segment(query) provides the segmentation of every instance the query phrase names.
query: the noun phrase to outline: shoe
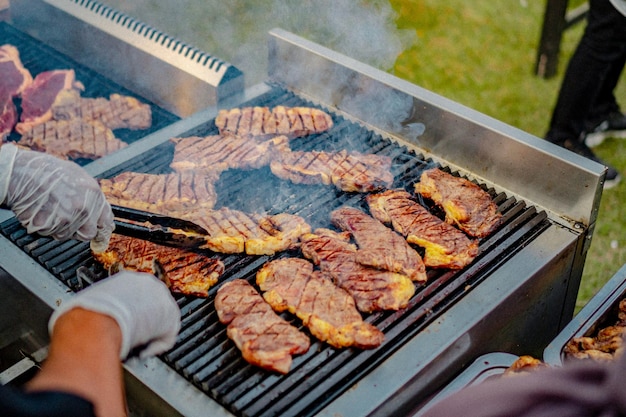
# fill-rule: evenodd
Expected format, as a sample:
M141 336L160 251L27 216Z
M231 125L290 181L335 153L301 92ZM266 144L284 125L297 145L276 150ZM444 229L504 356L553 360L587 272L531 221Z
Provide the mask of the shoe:
M604 185L604 189L609 189L614 187L621 181L621 177L618 171L614 168L606 163L596 156L590 148L586 144L579 141L570 140L566 140L561 142L556 142L554 143L577 154L592 160L608 168L607 169Z
M587 146L592 147L598 146L600 144L607 138L611 137L618 138L626 138L626 115L620 112L612 112L606 119L597 124L589 130L585 138L585 142Z

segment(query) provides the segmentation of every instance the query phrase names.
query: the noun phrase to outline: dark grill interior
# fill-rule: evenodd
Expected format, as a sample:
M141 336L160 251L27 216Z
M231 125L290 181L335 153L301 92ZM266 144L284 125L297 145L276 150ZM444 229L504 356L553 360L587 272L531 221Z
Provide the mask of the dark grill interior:
M466 292L486 278L535 237L551 226L546 214L514 198L488 190L497 203L505 221L495 233L480 242L480 254L472 264L460 271L430 270L428 283L419 287L407 308L397 312L384 312L367 315L366 320L378 326L385 334L385 342L378 349L363 351L352 349L337 350L314 340L308 353L296 357L291 372L284 376L268 373L246 363L235 346L226 336L225 326L219 323L213 302L218 286L212 289L207 299L176 296L182 311L183 325L175 347L160 358L190 382L233 413L240 416L313 415L391 355L407 340L422 330ZM330 227L329 213L344 204L367 210L364 195L339 191L333 186L291 184L272 175L268 167L253 171L232 170L222 173L216 188L219 196L216 208L224 206L248 212L280 213L287 212L303 216L313 228ZM411 150L335 114L335 126L329 132L293 140L291 146L293 150L355 151L388 155L393 159L394 187L411 190L423 170L437 165ZM62 243L46 238L28 235L15 219L0 224L0 232L71 289L76 291L86 284L77 278L77 269L85 269L96 279L102 279L107 273L91 257L88 243L72 241ZM86 96L107 96L112 92L131 94L98 74L77 64L5 24L0 24L1 42L14 44L20 50L24 64L35 75L40 71L70 67L76 70L78 79L86 85ZM123 171L158 173L168 172L174 146L166 142L106 173L102 177L111 177ZM300 255L295 251L273 256L259 256L208 254L223 259L226 271L220 282L242 278L254 283L256 270L268 260L278 257ZM279 86L272 86L271 91L240 106L305 106L313 104ZM174 116L153 105L154 131L176 120ZM203 136L218 133L211 119L183 136ZM146 135L147 131L119 132L119 137L130 142ZM428 201L421 201L436 215L442 213ZM285 313L285 318L299 326L297 319Z
M101 75L82 65L24 33L17 30L5 22L0 22L0 44L11 44L19 50L21 60L25 68L29 70L33 78L38 74L45 71L64 69L74 69L76 73L76 79L84 85L85 90L80 94L84 97L103 97L107 98L113 93L135 97L144 103L150 104L152 111L152 127L142 130L117 129L113 132L117 138L127 143L131 143L178 120L176 116ZM8 140L19 140L20 135L14 132L8 137ZM16 98L16 105L20 110L20 100ZM90 161L75 161L82 165Z

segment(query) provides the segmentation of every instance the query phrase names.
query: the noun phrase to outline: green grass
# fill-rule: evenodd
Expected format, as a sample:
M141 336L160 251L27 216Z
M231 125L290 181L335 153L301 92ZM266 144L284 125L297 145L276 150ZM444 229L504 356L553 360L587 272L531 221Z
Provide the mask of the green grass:
M545 2L508 1L504 2L451 0L444 2L435 0L411 1L392 0L392 5L398 14L397 23L400 29L415 30L417 42L399 56L392 71L395 75L539 137L544 137L566 65L582 34L584 22L566 30L562 43L558 74L547 80L533 74ZM626 261L626 222L623 205L626 200L626 179L617 186L603 193L596 227L587 257L577 303L577 310L582 307ZM626 140L609 139L596 149L597 155L618 169L626 177ZM626 109L626 82L622 81L616 93L618 99Z

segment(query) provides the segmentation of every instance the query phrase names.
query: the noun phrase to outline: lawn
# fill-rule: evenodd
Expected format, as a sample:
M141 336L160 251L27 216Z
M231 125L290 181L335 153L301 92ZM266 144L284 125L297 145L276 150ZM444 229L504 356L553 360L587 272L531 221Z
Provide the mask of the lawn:
M275 27L281 27L333 49L390 72L397 76L539 137L545 134L566 65L582 33L584 22L566 31L562 44L558 74L550 79L543 79L533 74L542 21L546 1L516 0L492 1L428 0L320 0L305 2L297 0L233 0L226 2L199 0L183 0L176 2L165 0L103 0L108 4L167 33L234 64L246 73L247 81L252 83L265 75L266 32ZM604 192L592 242L587 258L577 305L579 309L626 261L626 225L621 204L626 200L626 179L620 185ZM626 140L607 140L597 148L597 154L618 169L626 178ZM626 109L626 82L621 82L616 95ZM583 0L571 0L570 7L580 4Z

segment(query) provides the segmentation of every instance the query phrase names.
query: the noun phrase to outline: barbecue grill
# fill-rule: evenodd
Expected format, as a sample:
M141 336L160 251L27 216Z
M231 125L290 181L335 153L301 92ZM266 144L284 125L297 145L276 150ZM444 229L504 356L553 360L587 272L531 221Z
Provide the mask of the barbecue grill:
M88 0L12 0L6 21L0 23L1 43L15 43L32 73L53 67L71 66L86 86L85 94L96 96L125 91L152 105L156 123L149 132L127 132L127 148L92 162L81 161L86 170L98 178L108 178L124 171L167 173L174 150L169 138L216 134L214 119L219 109L240 106L314 106L328 111L335 123L330 131L290 143L294 150L354 151L387 155L393 160L394 187L410 190L424 170L436 166L477 183L492 196L505 220L493 234L480 241L480 254L472 264L460 271L430 270L428 283L419 286L407 309L369 314L364 318L384 331L385 343L375 350L335 349L314 340L308 353L297 357L288 375L270 374L246 363L219 323L213 304L217 285L206 299L176 296L182 312L182 328L174 348L157 358L125 362L130 408L153 415L271 416L278 415L402 415L410 412L481 354L498 351L539 356L546 345L571 319L587 250L592 236L605 173L602 166L419 87L280 29L271 30L268 43L269 65L267 81L244 89L242 72L231 65L192 48L110 8ZM30 296L40 312L32 326L7 333L34 363L46 346L45 323L48 312L94 280L105 278L106 272L93 261L87 243L73 241L62 243L27 234L9 211L0 211L0 277ZM329 213L343 204L365 209L364 195L342 192L330 186L291 184L274 177L267 167L255 171L224 171L216 185L219 207L272 214L288 212L304 217L313 227L329 227ZM219 255L227 269L220 282L241 278L253 282L257 269L270 259L297 254L288 252L270 256ZM128 59L123 63L111 56L121 51ZM155 77L151 68L169 75Z

